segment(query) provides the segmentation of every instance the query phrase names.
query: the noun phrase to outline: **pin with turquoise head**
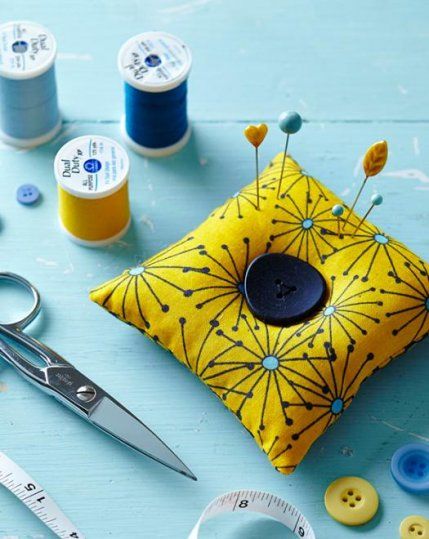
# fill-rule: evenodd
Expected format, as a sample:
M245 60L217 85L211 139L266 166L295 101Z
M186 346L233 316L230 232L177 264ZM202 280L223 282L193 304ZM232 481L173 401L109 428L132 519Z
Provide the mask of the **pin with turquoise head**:
M344 212L344 206L340 205L341 204L337 204L332 207L332 208L331 212L333 216L337 217L337 234L339 238L340 236L340 219Z
M297 112L293 111L286 111L280 114L278 121L279 128L286 134L286 139L281 171L277 194L277 200L280 196L283 177L284 171L287 155L287 151L289 142L289 138L291 134L295 134L301 129L302 123L302 118Z
M362 225L365 220L366 220L373 208L382 204L383 202L383 197L379 194L373 194L371 198L371 205L356 227L352 235L352 237L354 237Z
M54 36L45 28L37 23L25 21L14 21L0 25L0 139L6 143L17 147L26 148L38 146L52 139L58 132L61 127L61 121L58 107L55 74L56 42Z

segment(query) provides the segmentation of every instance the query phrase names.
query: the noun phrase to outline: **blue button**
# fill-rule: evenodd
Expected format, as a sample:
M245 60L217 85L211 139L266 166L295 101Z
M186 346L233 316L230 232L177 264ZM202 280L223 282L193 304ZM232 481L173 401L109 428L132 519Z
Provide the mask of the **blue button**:
M29 184L24 184L18 188L16 196L19 203L26 205L30 205L34 204L38 201L40 197L40 193L37 187L33 185Z
M413 493L429 493L429 445L418 443L414 443L405 445L398 449L394 454L391 460L391 472L395 480L403 489Z
M287 326L298 322L306 318L323 303L326 293L326 284L324 279L317 269L308 263L293 256L280 253L269 253L260 256L253 260L246 271L244 286L245 295L248 306L255 316L264 322L280 326Z

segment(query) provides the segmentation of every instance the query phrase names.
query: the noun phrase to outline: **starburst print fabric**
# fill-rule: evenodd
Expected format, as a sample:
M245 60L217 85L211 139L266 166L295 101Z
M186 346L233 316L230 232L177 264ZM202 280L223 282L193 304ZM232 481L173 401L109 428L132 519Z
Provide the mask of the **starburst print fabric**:
M428 266L401 243L366 220L354 236L359 217L354 213L344 230L331 211L333 204L344 203L322 184L307 174L291 157L287 158L280 197L277 192L283 154L279 154L260 176L261 210L257 210L255 181L247 186L214 211L203 224L190 234L140 265L126 269L122 274L92 291L91 298L120 319L132 325L169 350L204 382L238 418L281 473L289 474L295 469L316 439L339 418L355 397L363 381L429 332L429 287ZM257 320L248 308L243 292L243 283L246 270L252 260L263 253L285 253L309 262L325 277L328 291L324 304L310 318L289 327L276 327Z

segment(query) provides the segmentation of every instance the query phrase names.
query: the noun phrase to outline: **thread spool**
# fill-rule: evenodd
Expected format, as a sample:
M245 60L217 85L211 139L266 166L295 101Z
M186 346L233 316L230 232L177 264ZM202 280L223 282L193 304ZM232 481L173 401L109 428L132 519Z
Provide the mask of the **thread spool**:
M59 206L59 220L61 226L70 239L81 245L92 247L107 245L121 238L126 232L130 223L130 214L128 190L129 160L125 150L116 142L109 138L95 135L78 137L65 144L57 153L54 163L54 170L58 188Z
M14 21L0 25L0 139L13 146L28 148L40 145L50 140L57 134L61 127L61 121L58 107L55 74L56 42L54 36L45 28L37 23L24 21Z
M129 147L138 153L151 157L167 156L178 151L186 145L190 136L190 128L187 116L187 81L192 62L190 50L182 41L173 35L162 32L146 32L130 38L121 48L118 55L118 67L124 81L125 101L125 114L121 124L122 136Z

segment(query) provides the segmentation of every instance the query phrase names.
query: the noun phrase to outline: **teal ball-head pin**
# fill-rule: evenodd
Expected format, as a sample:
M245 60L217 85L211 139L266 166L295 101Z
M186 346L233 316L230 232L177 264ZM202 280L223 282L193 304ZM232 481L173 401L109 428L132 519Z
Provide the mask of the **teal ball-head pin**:
M302 118L298 112L292 111L286 111L281 113L278 120L278 123L281 130L288 135L295 134L301 129L302 125Z
M344 212L344 208L342 205L338 204L337 204L332 207L332 215L338 217L342 216Z
M331 212L334 217L337 217L337 235L340 236L340 217L343 215L344 211L344 206L340 205L341 204L337 204L333 206Z
M302 118L297 112L293 111L286 111L280 114L278 121L279 128L286 134L286 140L284 153L283 157L281 173L277 193L277 199L279 199L281 191L282 184L285 165L286 161L289 138L291 134L295 134L301 129L302 123Z
M373 196L372 194L371 201L372 205L377 206L381 205L383 203L383 199L382 195L378 194L374 194Z
M357 232L360 228L365 220L373 209L374 207L379 206L383 203L383 199L382 195L378 194L373 194L371 198L371 205L363 217L359 222L354 231L352 237L354 237Z

